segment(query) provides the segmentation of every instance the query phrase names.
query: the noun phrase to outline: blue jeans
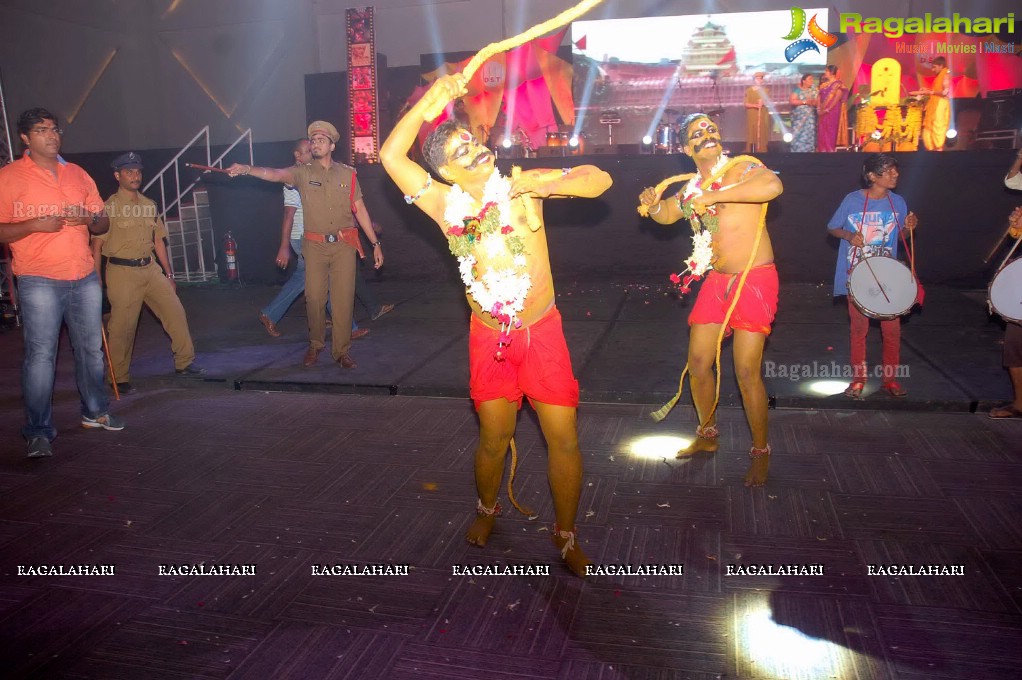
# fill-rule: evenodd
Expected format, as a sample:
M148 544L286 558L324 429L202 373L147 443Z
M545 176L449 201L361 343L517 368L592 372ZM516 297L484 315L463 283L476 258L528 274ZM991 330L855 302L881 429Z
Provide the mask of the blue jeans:
M290 307L303 292L305 288L305 262L301 252L301 239L290 239L291 246L297 257L297 262L295 270L274 299L265 307L261 311L275 324L279 323ZM352 320L352 330L356 330L359 326ZM330 317L330 308L328 299L327 308L327 316Z
M93 272L81 280L68 281L36 276L21 276L18 280L18 290L22 310L25 351L22 380L26 422L22 432L26 439L39 436L52 440L57 436L52 420L52 397L61 324L66 323L74 354L76 381L81 400L81 415L94 418L108 413L109 402L104 382L104 357L102 343L102 291L98 276Z

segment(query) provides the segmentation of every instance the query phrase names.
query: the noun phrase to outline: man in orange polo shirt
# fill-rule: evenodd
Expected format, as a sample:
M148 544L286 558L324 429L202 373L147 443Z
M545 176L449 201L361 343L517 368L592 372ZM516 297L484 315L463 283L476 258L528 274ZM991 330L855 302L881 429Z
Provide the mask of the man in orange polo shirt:
M116 431L124 428L123 422L108 413L109 400L103 380L104 362L102 345L101 288L89 244L90 234L102 234L110 227L95 183L79 166L65 162L59 155L61 134L56 117L44 109L37 108L22 112L16 127L26 152L22 158L0 170L0 241L11 245L23 320L25 347L22 382L27 422L22 432L28 443L28 457L52 456L51 442L57 434L52 421L52 395L61 323L66 323L75 355L76 379L81 399L81 426Z

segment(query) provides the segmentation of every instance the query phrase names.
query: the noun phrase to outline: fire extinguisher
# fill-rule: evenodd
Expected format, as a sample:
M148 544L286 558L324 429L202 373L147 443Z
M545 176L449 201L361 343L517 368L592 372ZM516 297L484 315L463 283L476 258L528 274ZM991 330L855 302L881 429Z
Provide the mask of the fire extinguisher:
M225 235L223 245L227 275L227 280L236 282L239 278L237 259L237 244L229 230Z

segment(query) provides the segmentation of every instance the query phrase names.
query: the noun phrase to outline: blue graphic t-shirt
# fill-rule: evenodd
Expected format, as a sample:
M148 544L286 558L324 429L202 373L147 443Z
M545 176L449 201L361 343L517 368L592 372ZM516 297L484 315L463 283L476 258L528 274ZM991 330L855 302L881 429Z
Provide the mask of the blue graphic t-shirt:
M896 193L891 193L885 198L866 201L865 189L848 193L828 223L828 229L842 228L848 232L862 232L865 245L856 257L856 249L845 240L840 241L834 280L834 296L847 295L848 276L855 256L856 264L862 257L883 256L897 258L899 229L904 223L907 212L906 201Z

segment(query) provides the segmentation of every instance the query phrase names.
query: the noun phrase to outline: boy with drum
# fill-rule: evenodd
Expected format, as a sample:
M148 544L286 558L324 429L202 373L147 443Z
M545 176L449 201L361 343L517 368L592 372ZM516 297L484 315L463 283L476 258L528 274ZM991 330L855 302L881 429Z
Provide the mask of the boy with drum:
M998 419L1009 418L1022 418L1022 325L1008 320L1004 341L1003 364L1008 369L1013 389L1013 402L994 408L988 414L990 418ZM1012 165L1004 179L1004 183L1008 188L1022 191L1022 148L1017 153ZM1009 217L1009 226L1008 235L1012 240L1022 238L1022 206L1015 209Z
M850 359L854 378L843 394L852 398L861 398L867 381L866 340L869 328L869 319L857 305L853 295L849 295L849 277L854 267L861 263L867 268L865 275L876 274L875 269L870 273L870 263L862 263L868 258L880 257L890 259L896 259L901 228L910 231L917 226L917 218L914 213L908 212L905 200L893 191L899 181L897 163L893 156L881 153L871 155L864 161L861 178L863 189L851 192L846 196L828 224L829 234L840 240L834 283L834 296L847 295L851 330ZM900 318L895 316L881 321L883 375L882 390L895 397L903 397L908 393L895 379L900 361ZM910 303L902 313L911 308ZM911 299L916 296L913 289Z

